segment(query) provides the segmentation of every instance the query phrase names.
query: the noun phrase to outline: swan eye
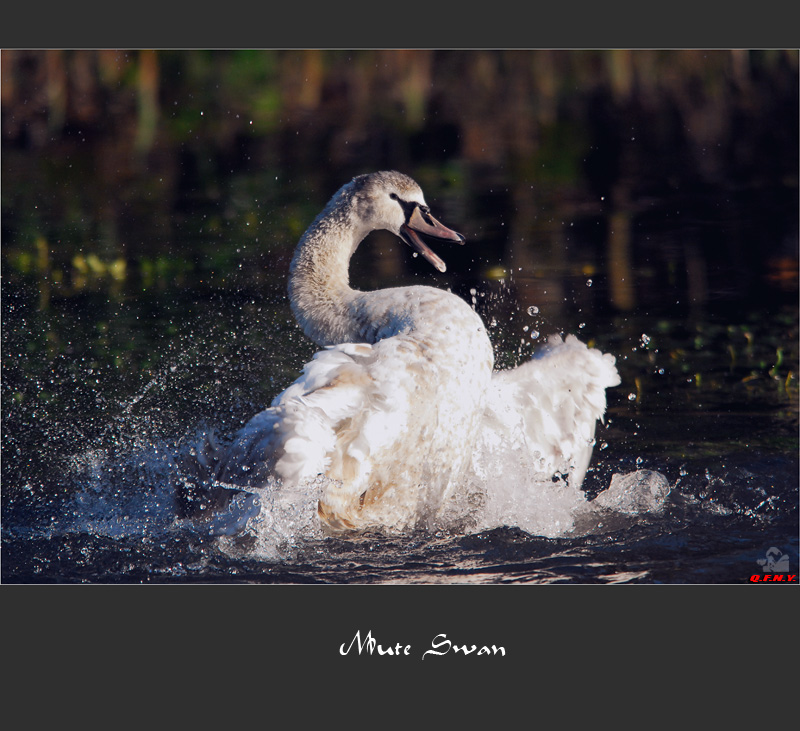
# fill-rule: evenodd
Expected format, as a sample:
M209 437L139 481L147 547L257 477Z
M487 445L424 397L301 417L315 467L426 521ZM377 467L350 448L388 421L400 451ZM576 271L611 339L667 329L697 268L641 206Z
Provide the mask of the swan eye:
M393 192L390 194L390 198L398 202L402 209L404 213L406 220L408 220L412 214L415 208L419 205L415 202L406 201L401 198Z
M430 215L430 210L428 206L419 203L415 201L407 201L399 197L396 193L392 192L388 196L397 202L402 208L407 221L408 221L416 209L419 211L424 221L429 225L434 226L435 224Z

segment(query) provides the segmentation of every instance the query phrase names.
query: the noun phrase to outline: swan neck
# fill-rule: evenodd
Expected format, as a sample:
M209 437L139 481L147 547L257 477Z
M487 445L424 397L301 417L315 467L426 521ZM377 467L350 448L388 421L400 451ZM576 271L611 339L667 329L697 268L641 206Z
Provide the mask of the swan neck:
M355 292L349 284L349 265L352 254L368 232L351 220L346 211L326 209L309 228L299 242L290 268L289 295L293 312L306 335L320 345L327 345L355 340L358 325L350 311Z

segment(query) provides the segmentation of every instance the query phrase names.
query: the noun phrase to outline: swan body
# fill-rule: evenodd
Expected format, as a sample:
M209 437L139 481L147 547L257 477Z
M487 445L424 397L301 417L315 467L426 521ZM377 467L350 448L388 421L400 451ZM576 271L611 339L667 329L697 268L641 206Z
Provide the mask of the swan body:
M485 326L473 308L456 295L432 287L416 286L361 292L349 287L349 260L359 244L372 229L387 229L402 238L442 272L444 262L428 248L421 235L463 244L463 237L432 218L420 187L410 178L394 171L358 176L339 190L300 239L290 268L289 293L292 310L305 333L322 348L304 368L301 376L240 430L216 463L216 480L227 486L301 485L323 474L326 486L318 504L318 516L329 531L376 529L396 531L431 522L466 475L480 471L480 456L491 449L524 449L543 474L570 473L573 485L581 482L591 455L595 424L605 411L605 388L619 383L613 357L588 348L573 337L551 339L539 356L517 368L493 374L493 351Z

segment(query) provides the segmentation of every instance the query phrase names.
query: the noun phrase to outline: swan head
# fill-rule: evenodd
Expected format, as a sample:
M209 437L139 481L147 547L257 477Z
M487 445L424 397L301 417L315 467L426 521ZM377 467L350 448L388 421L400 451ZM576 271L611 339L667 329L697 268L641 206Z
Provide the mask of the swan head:
M386 229L398 236L441 272L446 272L446 264L430 248L423 238L464 244L464 236L445 226L431 215L420 186L410 177L394 171L387 171L358 176L349 185L353 193L353 203L359 217L371 229Z

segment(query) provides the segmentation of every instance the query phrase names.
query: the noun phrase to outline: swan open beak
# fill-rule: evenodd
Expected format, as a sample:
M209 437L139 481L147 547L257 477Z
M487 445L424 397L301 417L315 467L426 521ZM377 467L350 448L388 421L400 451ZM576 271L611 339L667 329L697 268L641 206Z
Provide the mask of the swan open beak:
M441 272L446 272L446 264L424 243L419 233L442 241L448 241L463 244L465 240L464 236L446 227L427 213L423 214L419 207L415 206L406 223L401 226L400 235L406 243L423 256L436 268Z

